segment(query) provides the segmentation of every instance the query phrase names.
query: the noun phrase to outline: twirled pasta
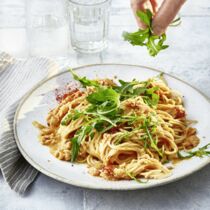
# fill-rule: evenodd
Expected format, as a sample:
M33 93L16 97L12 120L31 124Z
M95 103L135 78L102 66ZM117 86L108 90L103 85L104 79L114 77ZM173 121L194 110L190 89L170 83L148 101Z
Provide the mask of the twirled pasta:
M164 163L179 158L176 153L182 149L190 149L198 145L199 141L194 128L189 127L190 123L185 116L185 110L183 105L182 98L177 92L169 88L163 80L159 79L148 79L149 87L158 87L156 93L159 97L158 105L154 107L150 106L143 100L143 96L140 95L122 100L119 107L125 116L139 116L140 118L127 129L128 125L122 123L111 129L101 133L94 129L92 131L92 136L86 134L82 141L79 149L79 153L76 161L82 163L86 163L89 169L89 173L96 176L100 176L106 179L112 180L131 179L131 173L133 177L140 178L156 179L169 176L171 171ZM77 131L84 126L85 116L80 116L79 118L72 120L66 125L62 125L61 121L68 115L72 113L76 110L81 112L86 110L90 103L86 100L88 95L94 92L94 87L88 87L84 90L77 89L69 93L66 98L62 100L56 108L49 112L47 119L47 126L44 126L37 122L33 123L40 131L39 139L43 145L47 145L50 149L51 153L58 159L68 161L71 159L72 144L71 140ZM148 117L149 115L151 122L156 125L155 130L152 135L156 142L156 145L145 146L145 141L148 141L148 134L142 126L142 117ZM109 87L115 86L114 81L105 79L97 81L102 85ZM141 83L134 86L134 89L140 87Z

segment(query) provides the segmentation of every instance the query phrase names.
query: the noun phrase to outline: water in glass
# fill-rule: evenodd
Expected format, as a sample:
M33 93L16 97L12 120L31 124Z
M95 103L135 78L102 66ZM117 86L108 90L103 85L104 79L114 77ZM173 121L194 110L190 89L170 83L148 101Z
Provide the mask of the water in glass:
M88 52L86 53L94 52L98 52L104 49L107 45L108 28L109 20L110 0L88 0L90 1L84 0L77 1L70 1L70 9L71 21L70 25L71 31L71 38L72 46L77 50L81 52Z

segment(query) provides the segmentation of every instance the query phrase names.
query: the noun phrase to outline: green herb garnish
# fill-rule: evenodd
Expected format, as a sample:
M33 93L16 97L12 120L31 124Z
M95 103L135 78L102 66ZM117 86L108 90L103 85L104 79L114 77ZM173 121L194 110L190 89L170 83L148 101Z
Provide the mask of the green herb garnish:
M159 101L159 95L156 94L155 91L159 90L159 87L151 87L153 88L146 89L146 90L143 97L144 102L148 105L152 107L157 105Z
M98 114L105 115L112 115L117 113L119 105L120 105L120 96L116 91L111 88L99 88L95 92L91 94L87 97L87 101L93 105L89 108L89 110L97 112Z
M83 86L83 87L92 86L98 87L101 85L96 81L87 79L86 77L80 77L76 74L75 73L72 69L69 69L70 73L72 74L74 79L80 82Z
M126 82L122 80L119 80L120 86L117 86L113 88L120 94L120 98L121 100L125 100L125 99L133 97L138 96L141 94L145 93L146 89L146 87L142 87L136 88L134 90L134 86L138 84L139 84L139 82L134 80L131 82Z
M156 106L158 102L159 98L155 91L157 91L159 87L149 87L150 83L146 82L137 82L139 81L126 82L122 80L118 80L120 85L111 87L106 87L101 85L96 81L87 79L86 77L81 78L71 70L70 71L76 80L80 82L84 87L90 86L94 86L94 90L93 93L89 94L86 98L90 105L86 110L80 111L76 109L67 114L61 122L61 125L66 126L72 121L76 120L82 116L84 125L80 128L70 140L72 143L72 156L71 161L75 161L78 155L81 142L85 139L86 136L92 134L96 131L102 133L107 131L114 127L117 127L121 123L125 123L130 127L138 121L144 125L138 128L134 128L135 132L138 129L144 129L146 133L144 139L145 147L149 146L156 150L161 157L161 153L157 147L156 142L152 137L152 133L155 128L154 123L149 119L145 118L145 116L124 116L122 111L120 108L120 101L126 100L126 99L139 96L143 97L144 102L150 106ZM135 133L129 130L122 138L126 138ZM135 85L139 85L140 83L140 87L135 87Z
M156 106L159 100L159 96L154 92L160 89L158 88L160 87L154 87L150 88L148 87L149 85L147 81L145 82L139 82L135 80L134 80L131 82L126 82L122 80L119 80L120 86L113 87L115 91L119 93L120 95L120 99L121 101L138 96L142 96L145 103L151 107ZM139 84L143 85L140 87L134 88L136 87L134 86Z
M194 156L202 158L202 157L206 156L210 156L210 150L207 150L210 145L210 143L209 143L204 146L194 151L187 151L183 152L186 154L182 154L179 150L177 154L179 158L183 159L187 159L192 157Z
M154 35L153 36L152 27L152 15L151 11L147 9L145 12L141 11L137 11L137 15L141 20L147 27L146 29L140 29L137 31L132 33L126 32L123 33L124 40L130 42L130 44L140 46L146 46L151 56L156 56L160 51L165 49L168 48L168 45L164 45L164 43L166 39L166 35L165 33L160 36Z
M154 139L153 137L153 133L154 133L156 129L156 125L152 122L151 117L148 117L144 119L144 122L142 127L145 131L148 138L150 142L150 144L149 144L151 148L153 148L159 155L160 156L162 157L163 155L160 149L158 148L157 143L157 139Z
M72 144L71 155L71 161L73 162L75 161L77 157L79 152L79 148L82 141L86 136L87 135L91 132L92 128L92 126L90 125L86 125L79 129L71 140Z
M143 183L147 183L148 181L149 180L143 181L139 179L138 179L130 173L131 172L126 171L127 176L128 176L133 180L137 182L142 184Z
M84 114L78 111L79 110L74 110L74 112L72 113L68 113L61 122L61 125L67 126L70 122L71 120L75 120L79 118L79 117L83 115Z
M181 17L177 17L177 18L173 20L169 26L174 27L175 27L181 24L182 20L181 22Z

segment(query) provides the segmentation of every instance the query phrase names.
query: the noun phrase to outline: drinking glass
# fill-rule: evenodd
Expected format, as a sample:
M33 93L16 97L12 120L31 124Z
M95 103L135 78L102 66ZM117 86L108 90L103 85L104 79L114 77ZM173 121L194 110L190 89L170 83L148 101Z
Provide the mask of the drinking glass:
M27 12L28 16L27 20L29 43L30 56L41 56L50 57L58 59L67 57L70 42L69 31L69 21L68 4L68 0L31 0L27 2Z
M24 58L28 56L27 36L26 27L25 0L0 0L0 51L4 51L18 58Z
M109 23L109 19L111 0L69 0L70 4L70 23L71 39L72 47L76 50L80 52L87 53L93 53L102 51L107 45L107 40Z

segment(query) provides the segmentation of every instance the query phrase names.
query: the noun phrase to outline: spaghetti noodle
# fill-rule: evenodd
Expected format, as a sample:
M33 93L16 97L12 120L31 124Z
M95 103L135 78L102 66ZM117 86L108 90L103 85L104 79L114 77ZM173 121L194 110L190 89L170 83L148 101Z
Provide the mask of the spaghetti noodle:
M169 176L172 173L165 163L180 159L178 152L181 150L188 150L197 146L199 142L195 129L190 126L191 122L187 120L182 98L177 92L169 88L162 75L141 82L134 80L130 82L126 82L121 80L117 82L108 79L100 80L89 80L85 77L81 78L72 71L74 78L80 82L84 88L79 89L69 92L67 96L59 103L57 107L50 111L47 117L47 127L37 122L32 123L40 130L39 140L42 144L48 146L52 154L57 158L61 160L83 163L87 163L89 173L95 176L99 176L109 180L116 180L137 178L156 179Z

